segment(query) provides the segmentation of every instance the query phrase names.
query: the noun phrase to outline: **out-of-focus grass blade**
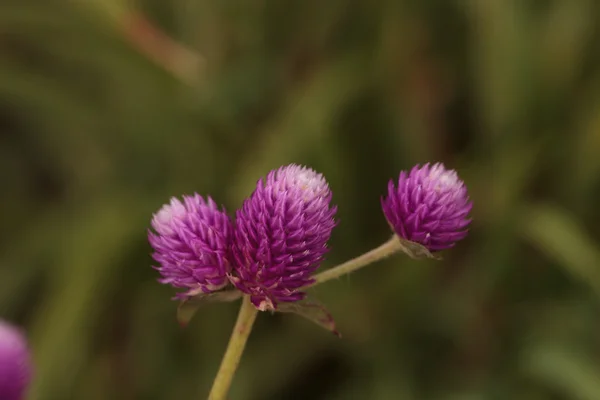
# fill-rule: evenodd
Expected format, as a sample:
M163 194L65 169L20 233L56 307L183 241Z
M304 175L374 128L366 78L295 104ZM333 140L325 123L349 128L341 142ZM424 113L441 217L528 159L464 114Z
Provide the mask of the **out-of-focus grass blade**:
M348 99L361 91L369 78L362 53L339 59L322 69L314 79L291 95L287 110L269 126L255 148L249 150L239 164L240 168L230 192L230 198L239 200L251 192L257 180L272 169L291 162L301 163L305 155L323 143L324 139L331 131L331 126L338 112Z
M116 21L120 19L132 9L133 2L129 0L71 0L68 2L92 9L97 13L104 15L107 18L112 21Z
M590 200L594 201L589 194L588 190L592 187L597 180L600 173L600 157L598 157L598 149L600 149L600 75L598 75L591 86L590 96L585 96L582 100L582 106L579 112L579 119L580 131L579 135L575 136L575 143L573 155L571 161L574 166L574 171L571 181L571 186L570 190L577 191L581 191L583 196L587 196Z
M537 247L562 266L574 277L589 285L600 295L600 252L596 243L587 235L582 226L578 223L564 210L545 204L530 206L522 215L522 234Z
M526 351L521 364L527 373L541 380L546 384L564 393L569 399L578 400L595 400L600 399L600 370L595 362L576 352L570 352L561 347L546 344L536 346Z
M594 13L589 12L593 0L572 0L574 1L555 2L552 9L539 30L541 47L539 46L540 55L537 67L548 79L549 83L561 90L568 89L568 85L576 78L585 59L584 55L587 50L587 45L594 32Z
M95 318L103 303L103 297L111 276L116 273L125 243L130 243L141 233L139 227L144 225L135 211L137 206L121 196L113 194L112 201L107 201L90 208L91 212L69 221L68 226L57 227L63 237L57 250L56 268L53 272L51 285L46 300L40 308L33 324L32 339L36 369L36 376L31 389L31 398L36 400L61 398L72 384L77 373L89 357L91 328L96 322Z
M523 2L498 0L473 0L468 2L467 12L474 29L472 33L474 62L476 67L474 76L477 84L481 115L485 118L487 131L494 137L498 137L525 112L533 77L530 70L532 55L531 50L533 46L531 33L532 27Z

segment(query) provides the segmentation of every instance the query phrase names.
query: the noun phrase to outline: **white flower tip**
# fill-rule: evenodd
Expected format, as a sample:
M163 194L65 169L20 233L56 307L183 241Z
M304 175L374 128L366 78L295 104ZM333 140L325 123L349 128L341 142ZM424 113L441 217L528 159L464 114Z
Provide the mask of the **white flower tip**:
M323 175L306 166L295 164L291 164L280 168L277 172L277 179L285 182L285 186L290 187L295 187L312 194L312 196L324 196L328 194L329 188L327 181Z
M170 235L174 233L172 226L173 220L183 218L187 212L185 207L179 199L172 197L169 203L162 206L160 210L153 215L152 224L153 228L161 235Z
M444 164L440 163L436 163L431 167L427 176L427 179L431 181L435 190L439 192L448 190L457 189L461 187L463 183L458 176L455 170L445 168Z

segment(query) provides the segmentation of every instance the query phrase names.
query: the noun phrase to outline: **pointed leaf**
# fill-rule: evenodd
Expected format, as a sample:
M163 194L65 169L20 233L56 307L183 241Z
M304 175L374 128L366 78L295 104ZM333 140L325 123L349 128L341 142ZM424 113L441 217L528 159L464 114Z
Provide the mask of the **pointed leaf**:
M241 297L241 292L234 290L225 290L216 292L195 294L182 300L179 305L177 311L177 319L180 325L183 327L187 326L195 314L197 310L206 304L218 302L228 302L236 300Z
M336 335L336 336L341 337L340 333L337 331L334 319L324 306L318 303L312 302L298 302L294 303L283 303L278 305L276 312L294 313L307 319L313 322Z
M438 260L442 259L440 256L432 254L426 247L418 243L414 242L398 237L397 238L399 242L399 249L410 257L414 259L421 259L426 258Z

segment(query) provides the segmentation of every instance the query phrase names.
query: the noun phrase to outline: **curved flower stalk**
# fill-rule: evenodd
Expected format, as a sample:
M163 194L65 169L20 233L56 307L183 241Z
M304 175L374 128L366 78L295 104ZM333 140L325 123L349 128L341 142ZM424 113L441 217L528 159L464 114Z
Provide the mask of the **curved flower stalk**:
M447 169L440 162L432 165L416 166L409 172L402 170L396 185L393 180L388 183L388 195L381 199L382 210L394 234L389 240L373 250L319 274L315 278L316 283L322 283L349 273L401 251L413 258L438 258L432 254L453 246L468 235L467 227L472 220L468 217L473 205L469 199L466 187L455 171Z

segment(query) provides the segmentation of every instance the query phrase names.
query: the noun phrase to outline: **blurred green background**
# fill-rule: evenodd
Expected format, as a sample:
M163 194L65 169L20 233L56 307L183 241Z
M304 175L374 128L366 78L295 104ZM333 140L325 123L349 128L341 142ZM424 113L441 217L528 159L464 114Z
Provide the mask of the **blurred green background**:
M137 1L135 5L115 0L3 0L0 4L0 222L0 316L25 327L32 343L37 370L30 400L205 399L234 323L238 304L218 304L202 309L186 330L176 324L172 288L157 284L146 236L152 214L172 196L195 192L211 195L232 212L251 191L257 179L283 163L306 163L326 175L333 189L339 220L324 269L366 251L386 240L389 232L378 203L390 179L417 163L442 160L465 180L475 203L471 235L437 263L398 256L314 289L312 296L328 305L344 338L340 339L293 315L260 315L232 387L230 399L267 400L274 399L599 400L600 394L600 2L594 0L365 0Z

